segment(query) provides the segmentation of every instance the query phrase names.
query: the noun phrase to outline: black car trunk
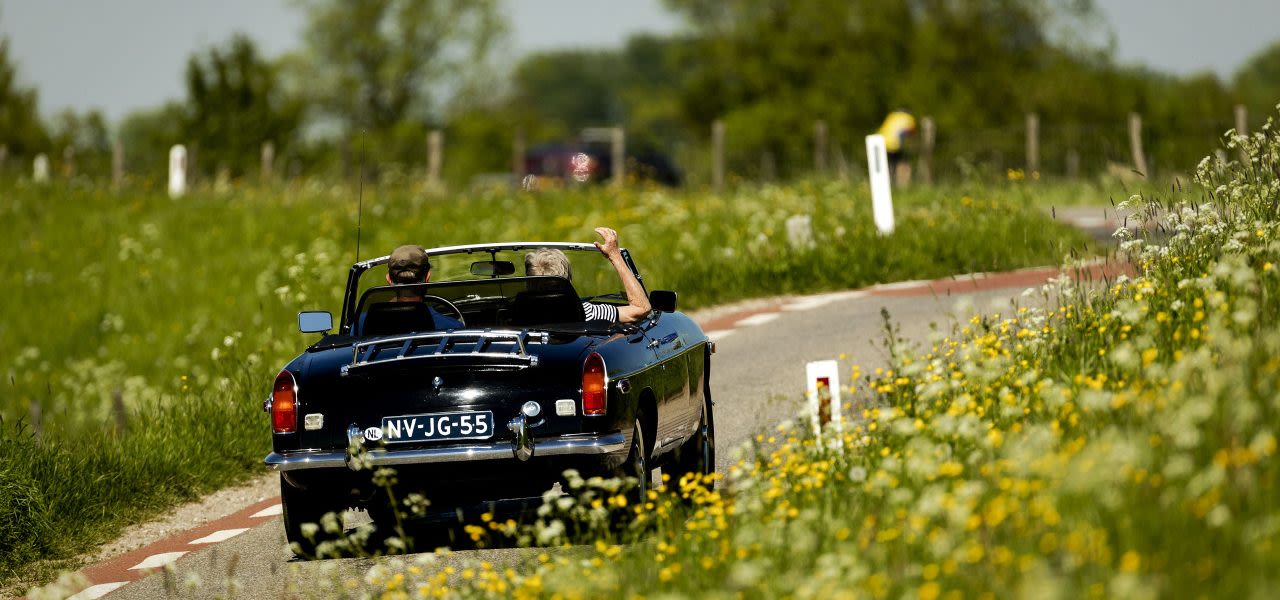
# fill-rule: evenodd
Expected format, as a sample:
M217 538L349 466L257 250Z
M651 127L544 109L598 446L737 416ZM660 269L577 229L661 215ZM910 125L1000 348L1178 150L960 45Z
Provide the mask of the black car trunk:
M506 426L529 400L538 403L540 416L534 435L542 436L584 431L584 421L580 416L581 357L593 341L589 336L559 343L530 343L520 352L510 352L494 343L459 342L451 347L437 338L389 338L311 353L306 371L314 375L299 382L299 448L326 449L346 448L352 427L371 445L385 445L388 449L509 440L514 436ZM571 400L575 406L572 416L555 414L557 400Z

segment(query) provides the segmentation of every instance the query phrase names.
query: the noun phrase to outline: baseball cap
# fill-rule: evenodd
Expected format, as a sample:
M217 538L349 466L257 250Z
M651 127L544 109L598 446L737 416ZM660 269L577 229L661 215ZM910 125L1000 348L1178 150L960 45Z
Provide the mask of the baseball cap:
M394 283L414 283L421 282L429 269L430 265L426 252L420 245L402 245L393 250L388 261L388 274Z

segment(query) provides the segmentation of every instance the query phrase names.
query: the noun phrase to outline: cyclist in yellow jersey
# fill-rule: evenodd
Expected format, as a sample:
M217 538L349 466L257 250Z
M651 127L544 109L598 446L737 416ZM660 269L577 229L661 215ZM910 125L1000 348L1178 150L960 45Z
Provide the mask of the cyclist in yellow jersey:
M900 164L906 167L902 162L904 141L906 137L914 134L916 129L916 119L910 114L901 110L896 110L888 114L877 132L885 138L885 143L889 169L895 180L902 182L910 176L898 173Z

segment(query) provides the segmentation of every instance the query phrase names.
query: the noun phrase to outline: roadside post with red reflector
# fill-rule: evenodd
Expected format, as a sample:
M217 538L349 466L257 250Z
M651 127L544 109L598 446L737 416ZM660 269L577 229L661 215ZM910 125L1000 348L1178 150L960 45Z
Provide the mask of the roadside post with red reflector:
M815 433L819 435L830 425L834 425L836 431L842 431L842 417L838 363L834 360L808 362L806 368L808 406Z
M273 433L291 433L297 430L296 404L297 400L297 386L294 377L287 369L279 373L273 386L271 408Z

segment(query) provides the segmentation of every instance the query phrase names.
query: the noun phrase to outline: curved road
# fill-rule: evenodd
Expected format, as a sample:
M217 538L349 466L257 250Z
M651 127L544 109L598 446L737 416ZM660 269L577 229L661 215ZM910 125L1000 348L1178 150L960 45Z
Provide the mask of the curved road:
M719 468L724 471L731 449L757 432L797 415L803 405L805 362L846 356L841 363L842 384L847 385L852 364L860 364L865 373L884 363L882 309L887 309L904 339L924 341L934 328L949 332L949 314L959 306L966 315L971 310L1008 312L1009 302L1024 289L1057 274L1057 270L1038 269L1006 274L884 285L865 290L787 299L758 306L752 310L703 319L704 328L718 341L718 353L713 357L712 392L715 400ZM137 579L146 571L117 566L115 573L130 573L135 582L117 584L97 566L84 569L97 585L79 596L88 599L108 593L111 599L155 599L171 597L180 590L183 597L293 597L302 589L302 597L323 597L329 594L313 587L319 577L333 582L332 572L346 578L360 578L373 562L364 558L305 562L295 561L285 547L280 517L259 515L244 525L228 525L205 540L228 536L224 541L187 546L175 564L177 575L159 572ZM527 550L464 550L442 558L446 561L487 560L500 564L519 560ZM164 561L166 553L160 548L146 560ZM185 584L198 578L199 588L190 590ZM234 579L238 591L228 594L228 583ZM244 514L259 507L247 507Z

